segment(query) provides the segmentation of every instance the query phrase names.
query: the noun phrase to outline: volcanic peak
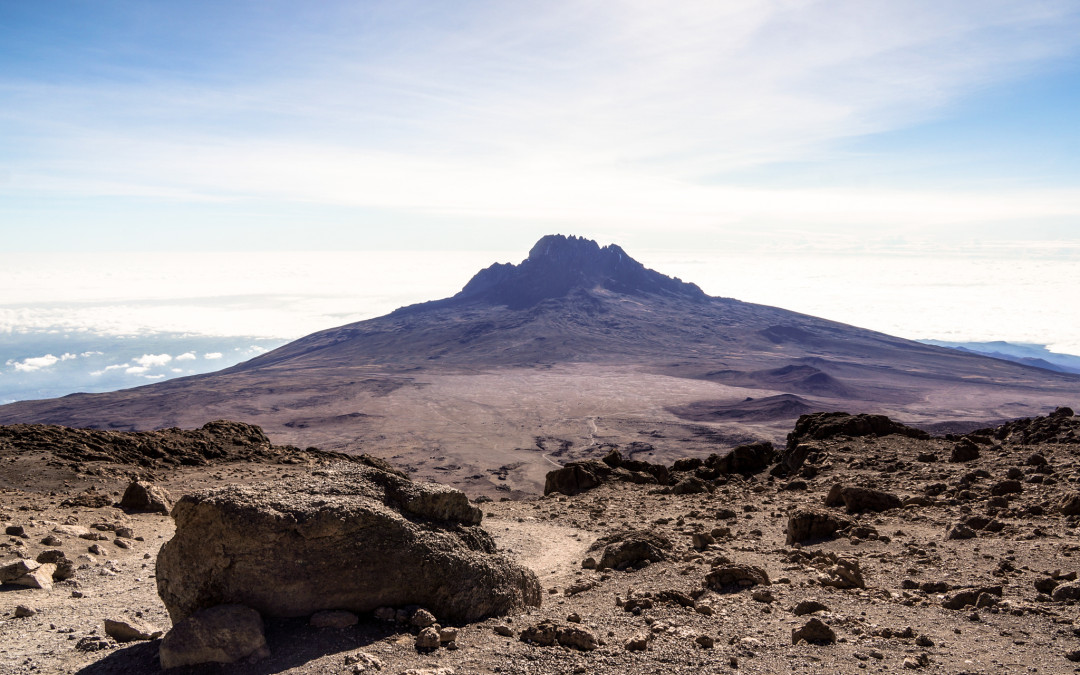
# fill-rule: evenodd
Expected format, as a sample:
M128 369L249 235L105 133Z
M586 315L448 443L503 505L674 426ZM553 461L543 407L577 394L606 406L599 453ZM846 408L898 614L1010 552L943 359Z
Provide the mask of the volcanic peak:
M548 235L541 238L530 251L528 258L519 264L497 263L477 273L460 292L449 300L456 302L476 301L518 309L531 307L544 300L565 297L574 291L602 289L619 294L637 296L652 294L701 301L709 298L699 287L648 269L625 253L619 246L612 244L601 248L595 241L576 236Z

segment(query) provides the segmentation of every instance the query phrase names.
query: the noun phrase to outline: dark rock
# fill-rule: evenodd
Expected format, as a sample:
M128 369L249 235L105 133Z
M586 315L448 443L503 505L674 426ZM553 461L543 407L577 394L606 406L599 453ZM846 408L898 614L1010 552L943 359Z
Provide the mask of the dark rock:
M990 489L990 494L994 496L1002 496L1012 494L1017 494L1021 493L1023 489L1022 484L1017 480L1004 480L992 485Z
M952 463L960 463L969 461L980 458L980 451L979 446L968 438L963 438L955 444L951 452L949 460Z
M893 421L884 415L861 414L853 415L842 412L821 412L800 416L793 430L787 437L787 448L792 449L805 440L820 440L843 436L853 437L872 436L883 436L897 434L914 438L925 439L930 437L928 433Z
M959 590L946 598L942 601L942 606L947 609L958 610L962 609L968 606L977 605L980 599L984 596L995 596L998 598L1002 597L1003 589L1001 586L991 586L987 587L977 588Z
M946 540L954 540L971 539L976 537L975 531L965 523L956 523L947 529Z
M771 443L767 442L757 443L737 446L725 455L712 454L705 460L704 465L720 474L739 474L748 475L757 473L766 469L772 462L775 456L775 451Z
M637 567L642 561L658 562L668 559L667 551L672 550L672 542L662 535L648 531L626 531L598 539L590 546L589 551L602 551L597 567L601 569L605 568L624 569L631 566Z
M797 616L801 616L814 613L820 611L828 611L828 607L819 601L813 600L805 600L800 602L792 609L792 613Z
M223 488L183 497L172 510L177 529L174 538L162 546L157 563L158 591L175 622L199 609L219 604L242 604L274 617L307 616L324 609L342 609L362 614L384 606L422 605L450 621L471 621L540 603L540 586L535 574L496 554L492 537L478 525L483 514L458 490L435 484L422 484L362 465L342 463L307 478Z
M119 504L120 508L135 512L158 512L168 514L172 509L173 501L165 489L147 482L135 481L128 486Z
M579 462L571 462L559 469L549 472L546 477L544 491L545 495L557 492L568 496L572 496L599 486L611 475L612 469L605 463L595 460L586 460Z
M867 511L879 512L902 507L902 502L896 495L883 491L859 487L834 485L826 497L825 502L826 506L837 506L841 501L849 513L859 513Z
M694 476L690 476L681 480L671 488L671 494L699 494L709 491L704 481Z
M805 509L801 509L790 515L788 520L786 544L789 545L806 541L826 539L835 537L837 531L851 525L851 521L845 518L838 517L826 512Z
M1080 582L1074 582L1059 584L1053 591L1051 595L1052 599L1057 602L1061 602L1071 600L1080 600Z
M1080 515L1080 492L1073 491L1065 494L1061 496L1055 506L1055 510L1065 516L1073 516Z
M799 629L792 629L792 644L797 644L801 641L813 644L831 644L836 642L836 634L831 628L819 619L815 617L811 619Z
M234 663L241 660L255 660L269 657L270 653L264 636L262 619L255 610L238 605L219 605L199 610L175 624L162 641L159 652L159 658L162 668L166 669L208 663Z
M519 637L521 641L536 644L542 646L551 646L556 643L558 627L554 622L548 621L544 621L540 623L526 628L521 632Z
M718 592L728 592L745 588L755 585L771 585L766 571L759 567L742 564L725 564L715 568L706 575L705 583L708 588Z

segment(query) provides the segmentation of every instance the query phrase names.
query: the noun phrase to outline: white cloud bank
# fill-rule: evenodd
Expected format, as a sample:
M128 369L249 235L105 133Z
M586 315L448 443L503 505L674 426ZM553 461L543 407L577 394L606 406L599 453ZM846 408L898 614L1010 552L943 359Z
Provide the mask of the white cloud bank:
M14 370L18 372L32 372L51 367L57 363L72 360L78 358L77 354L65 353L58 357L52 354L48 354L38 357L30 357L19 361L12 359L6 360L6 365L13 366Z
M224 355L220 352L213 352L204 354L204 359L211 360L221 359Z

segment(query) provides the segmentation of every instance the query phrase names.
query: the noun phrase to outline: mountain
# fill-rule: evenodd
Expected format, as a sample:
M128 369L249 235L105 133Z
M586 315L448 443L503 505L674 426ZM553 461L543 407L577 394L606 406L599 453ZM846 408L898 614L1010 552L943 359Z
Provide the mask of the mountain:
M1080 377L906 340L781 309L707 295L696 286L645 268L618 247L555 234L540 239L520 264L497 264L480 271L453 297L402 308L385 316L318 332L226 370L127 390L0 405L0 423L39 422L112 429L194 428L223 417L261 425L275 442L391 457L419 474L480 491L535 490L552 463L589 455L608 445L632 446L655 460L716 450L715 446L753 440L780 440L800 411L840 409L890 414L910 423L979 423L1042 414L1078 399Z

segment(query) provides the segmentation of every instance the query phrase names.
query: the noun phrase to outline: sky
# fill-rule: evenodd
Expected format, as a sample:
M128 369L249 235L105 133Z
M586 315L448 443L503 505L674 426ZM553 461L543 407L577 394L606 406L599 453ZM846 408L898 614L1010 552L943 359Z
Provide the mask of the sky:
M103 2L0 3L0 221L7 251L451 249L519 249L550 231L572 231L641 248L771 246L778 237L871 247L1041 242L1050 247L1077 247L1080 205L1080 131L1074 117L1080 103L1080 5L1068 1L688 1L682 2L557 0L540 3L391 1L294 3L273 1Z
M776 305L914 338L1026 341L1076 353L1080 326L1069 312L1080 277L1080 5L1071 1L737 1L553 0L540 3L371 1L6 2L0 4L0 399L113 388L229 365L307 332L381 314L399 305L451 295L477 270L493 262L519 262L539 236L560 231L618 244L650 267L694 281L711 293Z

